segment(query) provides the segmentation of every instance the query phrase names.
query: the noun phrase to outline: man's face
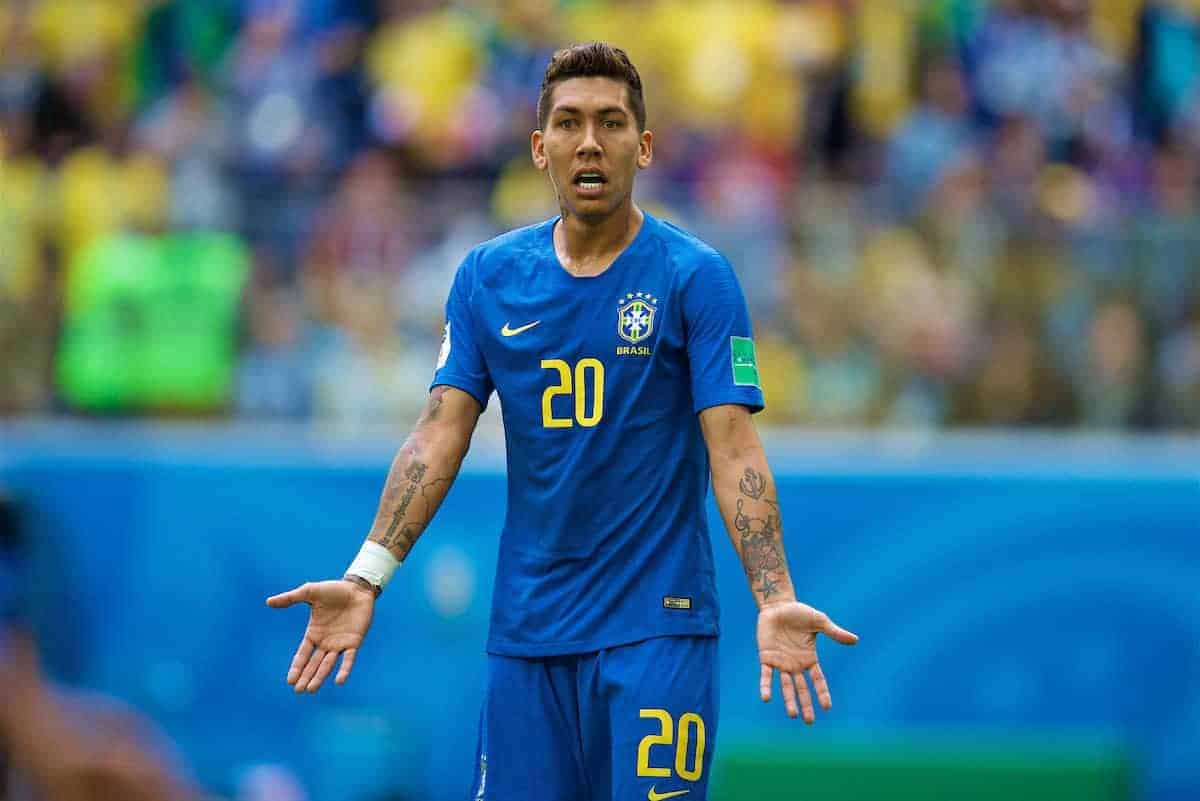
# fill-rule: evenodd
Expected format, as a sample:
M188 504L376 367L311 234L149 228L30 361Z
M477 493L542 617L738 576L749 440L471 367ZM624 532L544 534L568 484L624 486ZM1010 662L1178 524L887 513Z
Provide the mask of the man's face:
M627 86L622 82L605 77L570 78L554 86L545 131L534 131L531 140L534 163L540 169L547 172L564 213L595 221L607 218L631 198L636 170L649 166L652 156L652 133L640 131L627 98Z

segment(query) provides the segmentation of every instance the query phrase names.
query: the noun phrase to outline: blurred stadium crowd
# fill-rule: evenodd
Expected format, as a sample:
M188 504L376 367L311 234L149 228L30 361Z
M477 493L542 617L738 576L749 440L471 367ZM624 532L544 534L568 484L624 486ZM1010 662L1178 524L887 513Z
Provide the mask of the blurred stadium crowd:
M407 422L424 397L439 341L443 298L460 256L491 233L555 214L551 191L527 158L537 90L548 56L563 43L603 38L627 49L643 74L657 161L640 179L642 202L719 246L737 267L753 308L771 422L828 426L1048 425L1127 428L1200 426L1200 173L1200 2L1120 0L493 0L475 3L410 0L8 0L0 5L0 411L10 414L70 412Z

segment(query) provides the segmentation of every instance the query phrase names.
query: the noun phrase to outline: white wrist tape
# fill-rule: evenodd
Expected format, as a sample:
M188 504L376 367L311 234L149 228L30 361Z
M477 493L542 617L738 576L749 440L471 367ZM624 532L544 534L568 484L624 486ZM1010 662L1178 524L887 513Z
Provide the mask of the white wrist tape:
M372 584L381 588L385 587L402 563L394 557L388 549L374 541L366 541L345 573L360 577Z

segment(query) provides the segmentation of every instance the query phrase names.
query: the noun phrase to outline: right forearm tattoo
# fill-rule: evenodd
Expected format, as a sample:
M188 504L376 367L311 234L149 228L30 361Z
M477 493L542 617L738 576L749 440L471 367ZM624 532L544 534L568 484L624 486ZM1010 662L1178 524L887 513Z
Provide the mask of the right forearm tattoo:
M380 504L380 511L370 538L389 549L397 559L405 559L432 518L450 486L454 476L437 477L425 482L430 472L430 466L419 458L419 453L414 449L406 453L406 448L393 467Z
M437 420L442 410L447 387L434 388L412 435L400 450L393 463L381 498L378 512L369 539L386 547L399 559L405 559L439 507L457 472L461 457L458 453L450 461L434 452L429 460L422 451L427 441L424 428Z
M392 522L380 543L386 547L390 546L397 530L403 522L413 498L420 487L420 483L428 469L428 465L414 460L404 472L404 479L408 482L404 489L403 494L398 507L392 515Z

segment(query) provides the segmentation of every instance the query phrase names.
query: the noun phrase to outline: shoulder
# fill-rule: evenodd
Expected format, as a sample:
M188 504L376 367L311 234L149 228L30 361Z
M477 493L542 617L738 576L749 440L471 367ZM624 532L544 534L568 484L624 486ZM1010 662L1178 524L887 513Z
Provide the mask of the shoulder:
M697 236L670 222L656 219L653 223L655 227L655 236L675 275L675 284L683 289L697 281L706 281L715 279L728 280L733 279L733 268L723 254Z
M461 270L469 272L476 280L485 279L516 261L526 258L531 251L544 248L547 240L546 228L554 222L550 220L508 231L482 243L473 248L464 261Z

